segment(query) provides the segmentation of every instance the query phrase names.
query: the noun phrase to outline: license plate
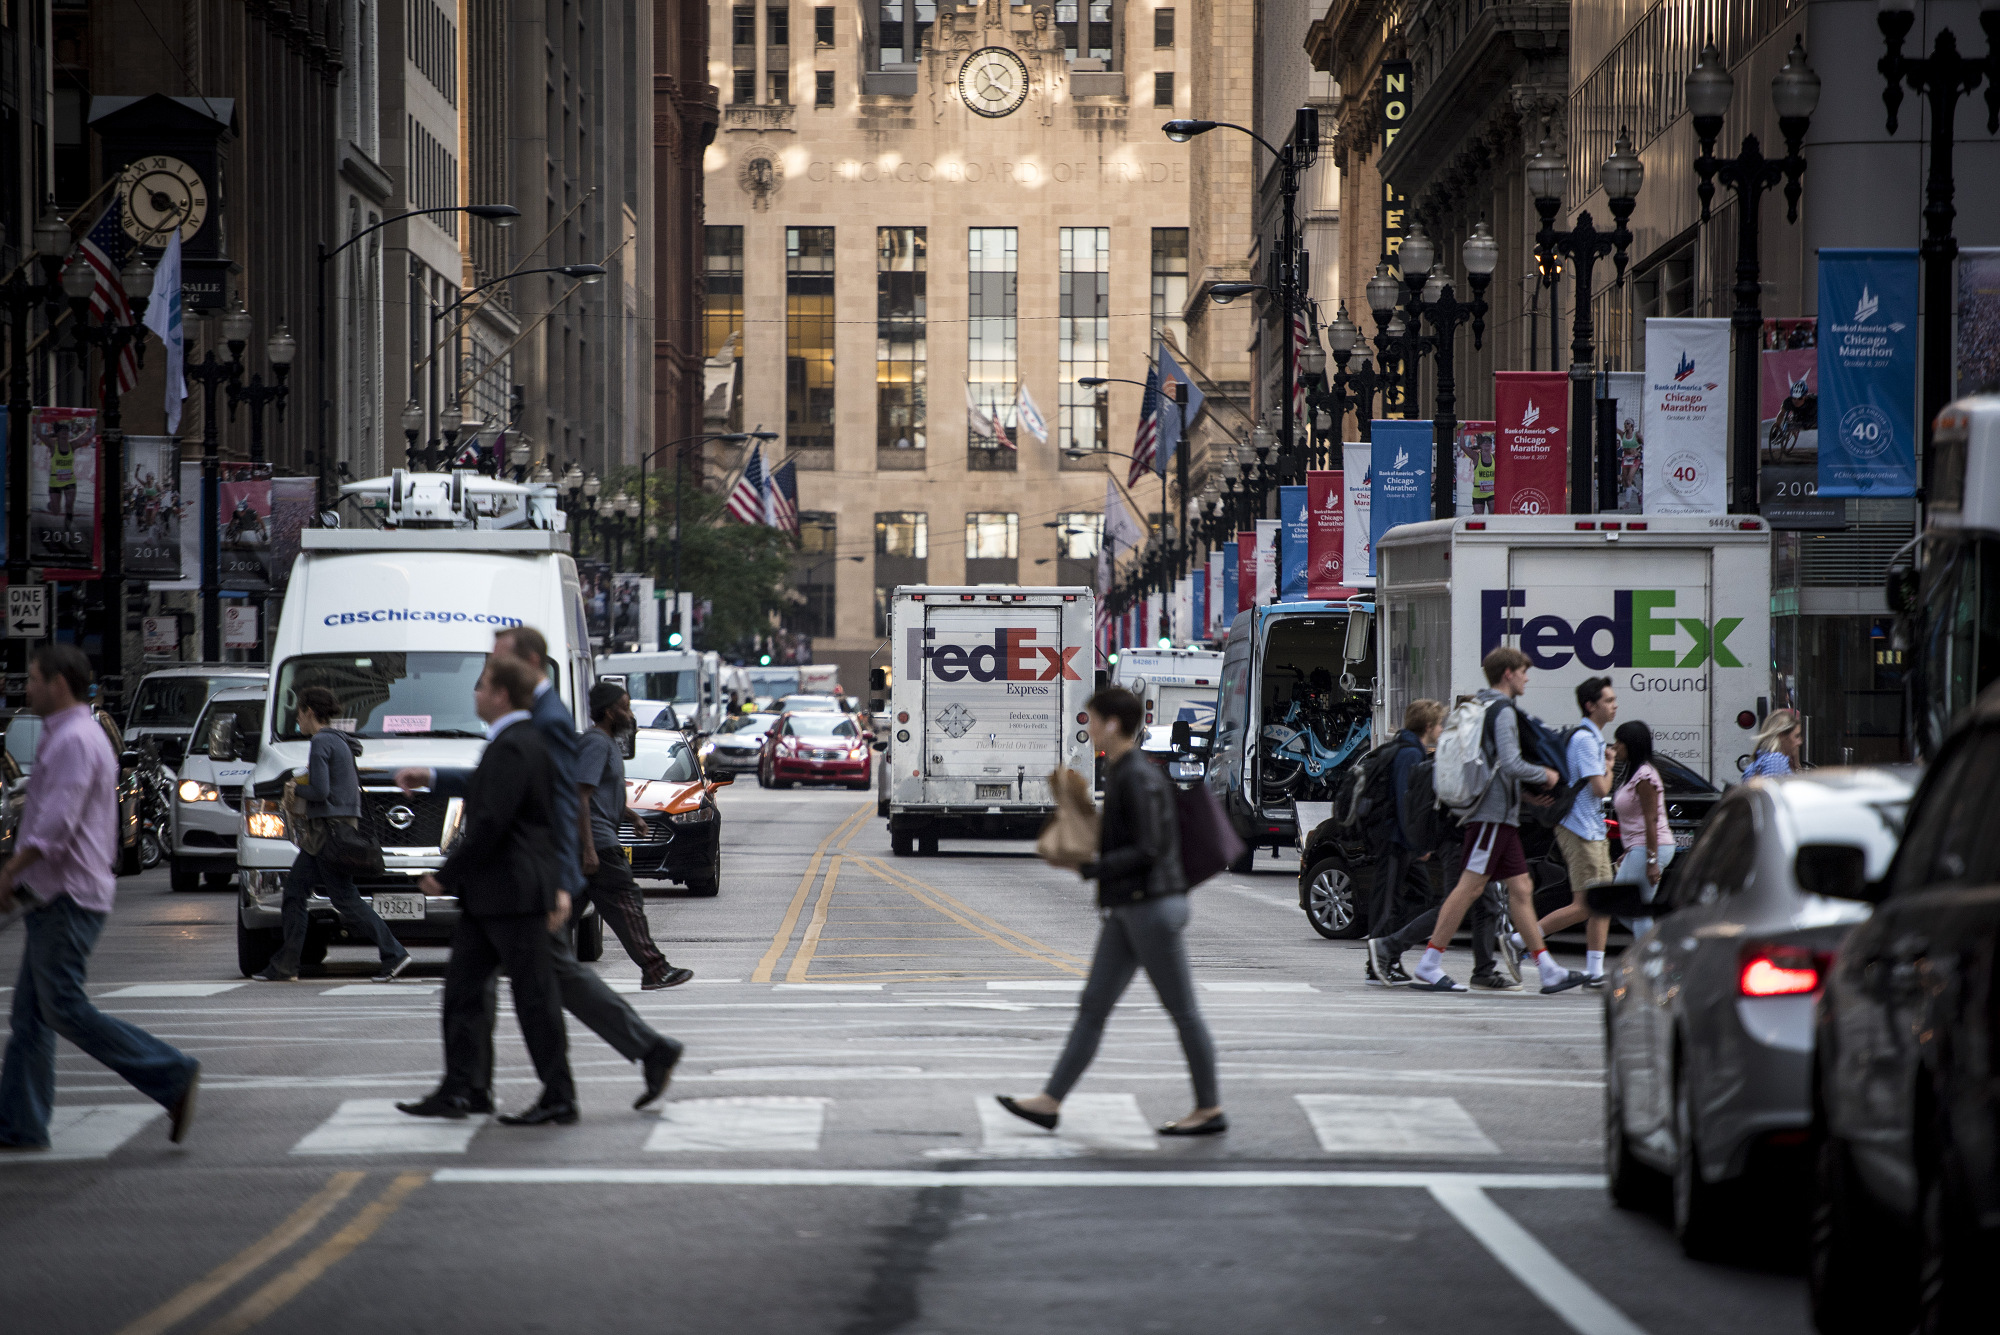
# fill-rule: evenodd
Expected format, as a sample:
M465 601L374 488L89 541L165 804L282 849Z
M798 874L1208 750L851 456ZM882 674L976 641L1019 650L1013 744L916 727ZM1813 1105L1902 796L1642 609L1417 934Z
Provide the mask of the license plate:
M385 920L423 920L426 916L426 897L421 893L378 893L372 896L372 904L378 916Z
M1010 797L1012 792L1011 786L1004 783L998 784L975 784L976 800L1004 800Z
M1695 840L1695 831L1675 830L1673 834L1676 849L1684 849L1690 847Z

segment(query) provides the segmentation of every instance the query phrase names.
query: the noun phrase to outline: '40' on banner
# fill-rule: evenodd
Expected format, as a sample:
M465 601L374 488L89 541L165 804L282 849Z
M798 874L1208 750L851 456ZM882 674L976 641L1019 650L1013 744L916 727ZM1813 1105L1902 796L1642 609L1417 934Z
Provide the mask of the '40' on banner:
M1821 496L1910 496L1915 490L1918 264L1916 251L1907 249L1820 249L1819 258L1818 421L1819 425L1818 492Z

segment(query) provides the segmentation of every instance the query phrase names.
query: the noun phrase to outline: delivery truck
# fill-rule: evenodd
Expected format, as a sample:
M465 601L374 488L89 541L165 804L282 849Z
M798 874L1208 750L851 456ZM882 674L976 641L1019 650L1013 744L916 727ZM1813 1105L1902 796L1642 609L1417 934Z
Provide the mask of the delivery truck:
M887 820L894 854L935 853L940 838L1032 837L1055 808L1047 779L1060 766L1091 775L1094 758L1086 727L1085 703L1094 690L1094 596L1087 587L939 586L897 586L891 599L890 634L895 663L889 701L891 729L881 746L879 808Z
M1770 532L1762 518L1734 515L1624 517L1496 515L1399 525L1376 544L1384 667L1375 720L1377 736L1393 736L1410 701L1428 697L1449 704L1486 686L1479 662L1496 647L1511 646L1527 654L1532 671L1521 707L1556 727L1577 719L1574 689L1587 676L1609 676L1619 696L1619 720L1644 720L1653 730L1656 750L1719 786L1737 779L1771 692L1770 603Z
M1200 779L1204 771L1202 759L1175 745L1176 723L1188 724L1183 733L1211 734L1215 715L1223 655L1219 650L1189 649L1127 648L1119 653L1113 680L1139 696L1144 707L1144 731L1140 744L1149 757L1166 766L1176 780Z

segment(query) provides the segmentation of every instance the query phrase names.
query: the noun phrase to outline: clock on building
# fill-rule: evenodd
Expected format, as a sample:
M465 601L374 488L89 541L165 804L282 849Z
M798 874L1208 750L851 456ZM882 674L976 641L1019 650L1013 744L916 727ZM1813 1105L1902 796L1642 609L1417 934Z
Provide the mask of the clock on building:
M132 161L121 175L118 188L123 204L124 227L128 235L141 245L161 247L177 228L184 244L193 238L206 220L209 208L209 190L199 171L184 161L173 156L155 155Z
M1028 72L1025 64L1016 53L1004 47L986 47L971 52L961 67L958 79L958 90L966 105L976 114L987 117L1003 117L1017 110L1025 100L1028 88Z

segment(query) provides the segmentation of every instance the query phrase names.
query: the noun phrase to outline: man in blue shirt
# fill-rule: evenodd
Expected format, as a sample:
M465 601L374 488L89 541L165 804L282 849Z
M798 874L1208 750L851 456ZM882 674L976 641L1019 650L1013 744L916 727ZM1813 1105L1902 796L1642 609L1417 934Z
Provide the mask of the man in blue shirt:
M1583 892L1591 882L1611 880L1612 872L1601 800L1612 791L1604 730L1609 728L1617 713L1617 696L1610 677L1591 677L1576 686L1576 698L1582 715L1580 724L1571 737L1565 761L1567 783L1589 780L1554 833L1565 860L1573 896L1572 903L1544 916L1539 925L1543 936L1586 919L1586 986L1600 989L1604 984L1604 956L1610 919L1588 913Z

